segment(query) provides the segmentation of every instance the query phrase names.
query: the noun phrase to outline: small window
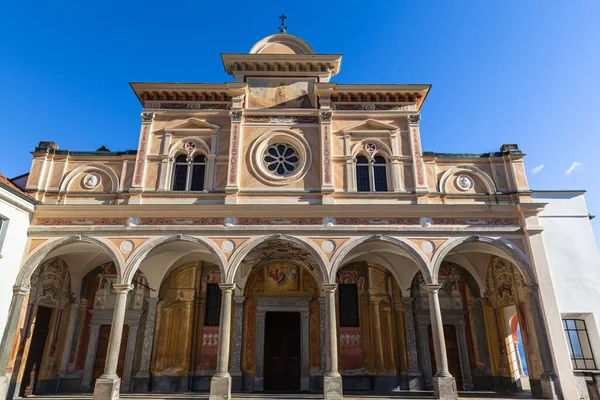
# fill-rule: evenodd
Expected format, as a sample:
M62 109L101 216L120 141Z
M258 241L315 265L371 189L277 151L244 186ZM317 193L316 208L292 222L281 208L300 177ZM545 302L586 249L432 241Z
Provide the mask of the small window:
M3 246L7 233L8 228L9 220L0 216L0 256L2 256L3 250Z
M185 155L179 155L175 161L173 173L173 182L172 186L174 191L203 191L204 187L206 166L206 157L203 155L196 155L190 163Z
M219 326L220 319L221 301L222 293L220 288L217 283L208 283L207 286L206 309L205 314L204 326Z
M366 157L362 155L356 156L356 188L358 192L388 192L387 171L387 164L385 158L379 155L370 160Z
M339 296L340 326L341 327L359 327L360 325L359 319L358 287L356 284L338 284Z
M596 370L596 366L592 351L585 321L581 319L563 319L563 325L567 342L569 345L573 369L578 370Z

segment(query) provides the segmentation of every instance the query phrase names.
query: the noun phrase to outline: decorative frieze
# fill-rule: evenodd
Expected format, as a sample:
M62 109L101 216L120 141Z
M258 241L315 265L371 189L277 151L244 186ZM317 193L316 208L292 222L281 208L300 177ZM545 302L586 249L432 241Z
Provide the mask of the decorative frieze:
M331 110L348 111L411 111L415 110L414 103L386 103L382 104L378 103L331 103Z
M167 102L148 102L144 105L146 109L172 109L195 110L226 110L230 108L230 103L228 102L221 103L203 102L183 102L179 103Z
M510 217L488 218L451 217L447 218L441 217L433 217L431 225L506 226L519 226L519 219ZM39 217L35 220L34 225L51 226L62 225L85 226L125 225L127 218L71 218L67 217L61 218ZM416 226L421 224L419 217L336 217L336 225L341 226L368 225L407 225ZM144 217L139 217L139 225L225 225L225 217ZM323 225L323 219L319 217L237 217L237 225Z
M256 123L279 124L306 123L318 123L318 117L308 116L245 116L245 123Z

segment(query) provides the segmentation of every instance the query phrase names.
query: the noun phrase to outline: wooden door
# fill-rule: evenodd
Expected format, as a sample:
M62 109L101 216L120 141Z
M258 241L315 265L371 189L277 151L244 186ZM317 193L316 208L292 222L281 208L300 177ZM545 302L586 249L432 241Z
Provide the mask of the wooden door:
M444 336L446 347L446 351L448 362L448 368L451 375L455 378L457 387L458 390L462 390L463 386L462 377L462 373L460 361L460 354L458 346L458 342L456 332L454 325L444 325ZM437 371L435 359L435 352L433 346L431 324L428 329L429 331L429 341L432 370L433 376Z
M110 334L111 325L102 325L100 329L99 338L94 369L92 387L94 387L96 379L101 376L104 372ZM117 376L122 377L124 367L128 335L128 326L124 325L119 355L117 370Z
M264 373L264 386L265 390L283 391L300 391L301 366L301 341L300 314L297 312L267 312L265 323Z

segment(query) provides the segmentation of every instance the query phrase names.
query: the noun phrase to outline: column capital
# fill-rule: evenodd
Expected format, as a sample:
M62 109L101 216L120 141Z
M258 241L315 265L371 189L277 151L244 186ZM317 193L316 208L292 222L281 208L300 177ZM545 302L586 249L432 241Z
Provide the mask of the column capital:
M231 292L235 289L236 285L235 283L220 283L218 284L222 292L226 293L227 292Z
M114 291L118 294L126 294L133 289L133 286L129 284L112 284Z
M429 293L437 293L442 286L441 284L425 284L424 286L425 290Z
M13 294L15 295L19 295L23 296L30 292L31 287L23 285L24 286L18 285L14 285L13 288Z
M245 298L245 296L234 296L234 301L236 304L240 304L244 302Z
M338 285L337 283L331 283L327 284L323 284L323 291L324 291L328 293L335 293L336 289L337 289Z
M140 114L141 120L142 118L142 123L149 123L153 122L155 115L155 113L149 112L145 112Z
M410 125L418 125L421 117L420 114L408 114L407 117L407 119Z

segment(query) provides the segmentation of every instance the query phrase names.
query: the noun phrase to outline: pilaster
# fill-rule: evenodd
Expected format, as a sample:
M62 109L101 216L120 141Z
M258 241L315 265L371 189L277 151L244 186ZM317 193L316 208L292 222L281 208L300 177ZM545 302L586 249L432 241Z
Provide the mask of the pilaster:
M140 365L139 371L136 373L135 378L134 391L149 391L150 369L150 362L153 349L155 326L156 328L156 321L158 298L152 297L147 297L146 301L148 305L144 333L141 352Z
M226 195L225 204L237 204L237 194L239 190L239 178L241 159L241 155L240 151L243 138L242 128L244 95L238 95L233 98L230 114L230 134L229 157L227 176L227 182L225 188Z
M149 147L150 137L155 116L155 114L150 112L145 112L141 114L142 122L135 165L133 178L132 189L143 190L145 174L147 152Z
M422 158L422 151L420 141L420 132L419 130L420 114L409 114L407 118L409 130L410 145L413 161L413 174L415 189L415 193L420 194L427 193L428 191L426 177L425 165Z
M329 95L319 95L320 110L319 115L321 147L321 181L322 203L325 204L333 204L333 197L330 195L334 192L332 154L332 119L333 113L331 109L331 100Z

